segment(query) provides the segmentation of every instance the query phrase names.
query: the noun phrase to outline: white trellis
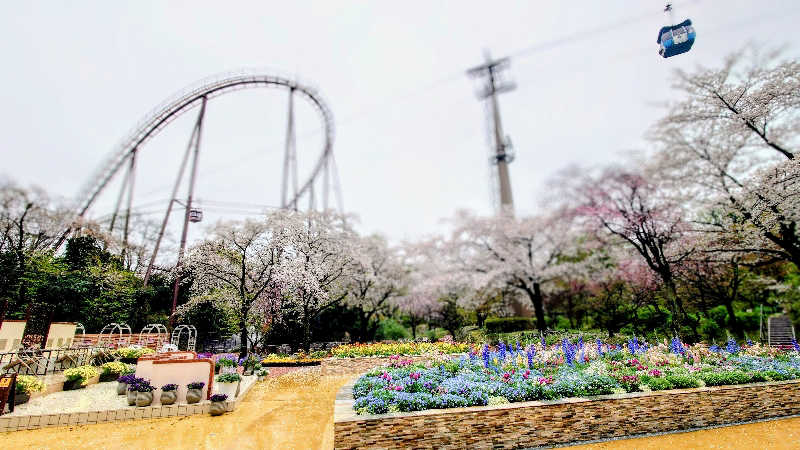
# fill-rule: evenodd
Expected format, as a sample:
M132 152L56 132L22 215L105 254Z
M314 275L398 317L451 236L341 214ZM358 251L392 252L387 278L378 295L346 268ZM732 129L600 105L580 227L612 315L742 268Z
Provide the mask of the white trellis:
M80 341L77 340L79 339L73 339L73 346L76 347L80 346L84 346L86 345L85 340L85 328L83 324L77 321L75 331L75 335L76 337L80 331L80 335L81 333ZM79 344L77 343L80 342Z
M125 346L130 344L129 339L130 341L131 330L130 326L124 323L110 323L103 327L97 339L97 346L103 346L104 342L108 341L106 346L111 347L115 346L113 336L118 333L117 346ZM125 333L129 336L124 337Z
M150 345L155 345L156 350L160 349L166 340L165 336L169 335L167 328L162 324L154 323L156 324L149 324L144 327L139 334L137 345L144 347L150 347ZM155 337L151 336L153 333L157 333Z
M196 326L183 324L178 326L173 330L171 338L171 343L176 349L180 347L179 346L180 341L183 334L186 333L188 337L187 346L187 351L195 351L196 343L197 331L195 327Z

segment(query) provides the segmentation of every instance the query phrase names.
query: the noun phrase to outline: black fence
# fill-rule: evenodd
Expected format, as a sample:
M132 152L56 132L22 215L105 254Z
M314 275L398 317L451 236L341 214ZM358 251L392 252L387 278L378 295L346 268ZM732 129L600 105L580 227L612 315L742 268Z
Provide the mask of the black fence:
M19 350L14 352L0 353L0 370L5 373L13 373L42 376L49 374L60 372L66 369L83 365L97 365L114 360L111 356L111 349L104 347L84 347L78 348L41 349L36 348Z

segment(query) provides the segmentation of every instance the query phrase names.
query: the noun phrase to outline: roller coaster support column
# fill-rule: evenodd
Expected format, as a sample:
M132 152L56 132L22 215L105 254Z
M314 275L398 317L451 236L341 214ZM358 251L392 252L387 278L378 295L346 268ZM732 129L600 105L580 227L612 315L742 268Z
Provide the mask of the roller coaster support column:
M173 289L173 299L170 320L173 326L175 321L174 314L176 309L180 283L181 279L181 270L186 244L194 190L197 173L197 167L202 131L203 120L206 107L207 98L204 97L202 103L197 124L191 175L190 176L189 185L185 209L184 221L177 263L175 269L176 274Z
M171 214L172 208L175 201L192 148L198 136L199 130L203 120L206 103L206 99L204 97L202 104L200 113L194 127L180 166L178 173L167 208L154 248L153 253L150 259L144 278L143 285L147 286L154 267L155 261L160 248L160 244L163 238L169 218Z

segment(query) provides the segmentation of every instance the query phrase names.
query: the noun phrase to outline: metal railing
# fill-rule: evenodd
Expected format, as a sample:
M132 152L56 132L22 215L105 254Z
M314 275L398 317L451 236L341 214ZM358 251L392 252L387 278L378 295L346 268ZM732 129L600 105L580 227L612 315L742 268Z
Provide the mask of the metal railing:
M0 370L4 373L13 373L42 376L63 371L68 368L93 364L98 365L113 360L111 356L111 349L104 347L85 347L79 348L42 349L36 348L23 349L13 352L0 353Z

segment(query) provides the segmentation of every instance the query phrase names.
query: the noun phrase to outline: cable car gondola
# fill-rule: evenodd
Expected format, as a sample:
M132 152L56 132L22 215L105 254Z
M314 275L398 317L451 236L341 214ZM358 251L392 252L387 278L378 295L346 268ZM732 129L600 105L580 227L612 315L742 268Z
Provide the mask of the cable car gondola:
M190 209L189 214L189 221L193 223L197 223L202 221L203 217L203 213L202 210L198 209Z
M676 25L672 19L672 6L668 3L665 8L665 12L669 13L670 21L671 25L662 27L659 31L657 42L659 45L659 54L664 58L674 56L688 52L691 48L695 40L696 34L690 18Z

